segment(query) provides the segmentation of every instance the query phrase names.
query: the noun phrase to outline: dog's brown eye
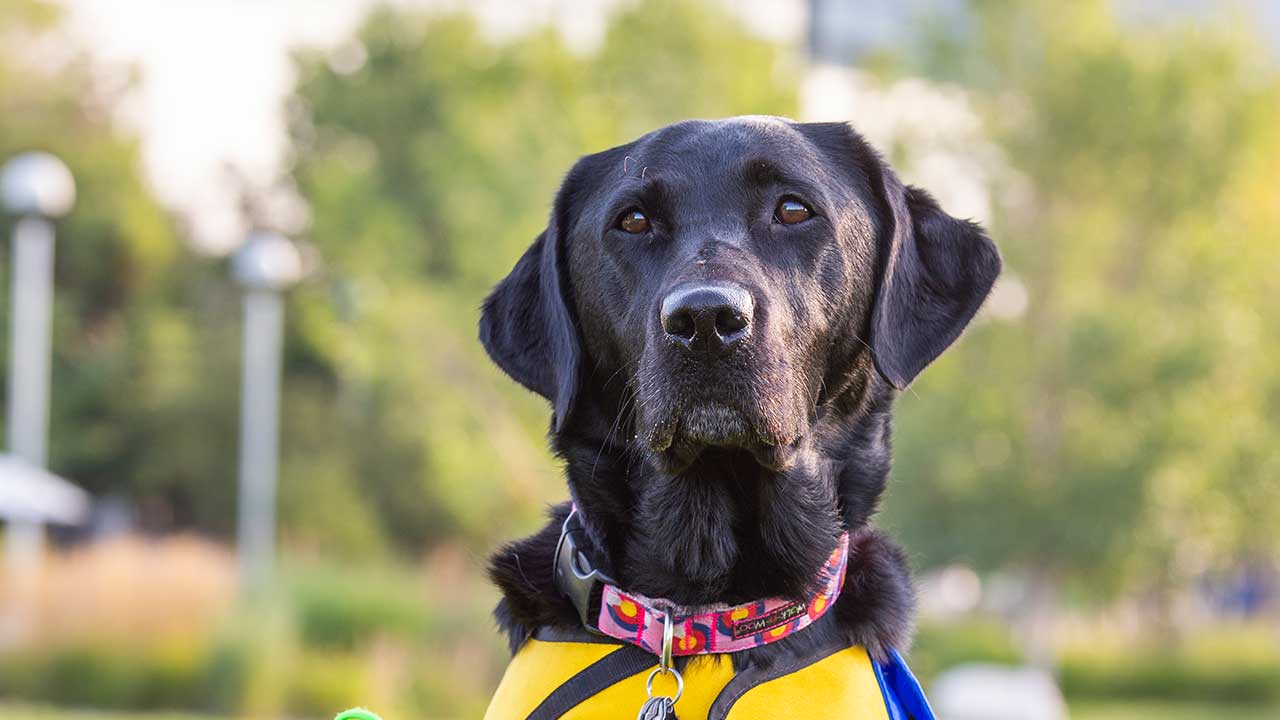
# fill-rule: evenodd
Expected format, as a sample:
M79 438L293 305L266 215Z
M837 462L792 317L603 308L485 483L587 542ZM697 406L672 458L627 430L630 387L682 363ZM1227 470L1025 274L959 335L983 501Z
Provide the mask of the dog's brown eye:
M619 218L617 223L617 227L625 232L632 234L640 234L649 230L650 224L646 215L642 212L636 209L632 209L623 213Z
M775 217L780 223L788 225L800 223L808 219L812 216L812 211L805 205L794 197L784 197L779 203L775 210Z

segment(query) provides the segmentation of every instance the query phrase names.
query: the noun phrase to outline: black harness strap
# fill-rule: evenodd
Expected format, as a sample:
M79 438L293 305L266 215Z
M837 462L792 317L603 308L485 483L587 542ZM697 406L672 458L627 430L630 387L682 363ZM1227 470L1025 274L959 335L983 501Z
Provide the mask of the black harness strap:
M806 654L789 653L766 666L751 664L735 674L716 697L708 712L708 720L725 720L735 703L749 691L762 684L802 670L850 646L836 639L813 648Z
M657 658L633 645L624 645L570 677L549 695L532 711L527 720L555 720L582 702L616 683L657 665Z

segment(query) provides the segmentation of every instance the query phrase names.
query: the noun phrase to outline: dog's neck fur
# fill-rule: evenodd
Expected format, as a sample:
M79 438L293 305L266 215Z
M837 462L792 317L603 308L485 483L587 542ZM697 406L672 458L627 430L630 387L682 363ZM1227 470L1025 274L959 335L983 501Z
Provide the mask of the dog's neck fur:
M553 436L553 446L566 463L569 484L592 541L591 558L628 590L690 606L743 602L777 596L801 598L811 591L818 571L843 530L851 532L850 556L844 591L831 614L777 646L820 642L834 634L882 659L890 648L902 649L909 639L914 596L905 559L899 548L868 524L886 483L889 466L889 414L894 392L872 372L865 372L844 393L821 406L813 429L788 470L776 474L754 463L747 453L712 450L678 476L662 474L624 441L576 435L572 423ZM491 559L490 574L504 595L495 614L515 649L539 626L580 626L573 608L552 584L552 566L560 526L568 511L568 503L554 507L550 521L539 533L501 548ZM766 646L734 655L735 664L779 651ZM580 427L612 427L593 418Z

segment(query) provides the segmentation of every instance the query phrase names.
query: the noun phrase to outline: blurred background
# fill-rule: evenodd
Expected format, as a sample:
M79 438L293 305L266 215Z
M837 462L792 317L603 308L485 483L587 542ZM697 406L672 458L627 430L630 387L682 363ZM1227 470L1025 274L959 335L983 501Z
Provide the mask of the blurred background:
M544 446L548 409L493 368L475 339L479 302L544 225L551 196L573 159L680 119L753 113L853 122L912 182L932 189L951 213L985 222L1005 254L1007 271L976 323L899 401L894 472L880 520L909 550L921 583L920 629L909 659L947 718L1058 718L1099 719L1280 718L1280 198L1280 3L1194 1L833 0L501 2L330 0L4 0L0 5L0 163L6 163L0 224L0 310L8 412L0 478L6 561L0 581L0 713L8 718L321 717L359 703L393 717L479 718L508 657L487 615L496 598L481 569L496 544L540 527L544 506L566 497L559 470ZM970 711L992 696L1015 713Z

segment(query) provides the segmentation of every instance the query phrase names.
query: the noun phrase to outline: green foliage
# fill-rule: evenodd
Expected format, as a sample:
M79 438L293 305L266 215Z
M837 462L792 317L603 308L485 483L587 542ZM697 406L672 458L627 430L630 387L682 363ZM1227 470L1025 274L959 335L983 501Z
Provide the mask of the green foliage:
M352 559L376 556L391 547L414 554L459 536L480 548L538 521L542 503L561 492L557 471L545 448L546 407L493 369L474 338L482 295L540 230L559 178L581 152L611 146L657 126L689 116L793 111L793 89L776 80L781 54L711 7L657 0L619 12L602 47L590 56L575 55L549 30L499 45L484 39L466 16L426 16L386 9L375 12L353 40L366 47L369 61L353 75L338 74L319 52L299 52L297 91L292 100L293 179L313 210L313 239L325 263L318 278L291 293L285 364L280 505L283 535L295 546ZM35 146L66 158L77 179L80 201L59 232L54 349L51 467L98 494L121 494L134 499L148 528L192 527L226 536L234 523L240 310L237 291L222 264L190 255L140 179L137 143L112 125L111 110L119 98L105 91L84 59L45 70L27 66L27 50L56 20L55 7L38 0L19 0L0 11L0 124L0 158ZM652 69L697 68L676 89L659 87ZM0 280L0 317L8 299Z
M172 713L122 713L90 709L75 709L56 707L48 705L35 705L5 701L0 703L0 713L9 720L211 720L211 716L201 716Z
M1103 703L1072 703L1071 716L1074 720L1134 720L1140 718L1160 718L1164 720L1272 720L1277 714L1277 708L1243 706L1148 702L1107 702ZM37 706L0 701L0 711L7 720L209 720L203 716L118 713Z
M1023 660L1016 647L1007 625L992 619L975 618L951 623L925 623L918 628L908 659L912 669L926 685L940 672L950 667L964 663L989 663L1009 665L1020 664Z
M617 11L599 49L577 55L546 30L495 45L464 16L424 16L392 9L376 11L354 37L369 59L352 73L337 73L320 51L297 53L298 84L290 101L291 179L313 211L311 239L324 257L320 275L289 295L280 515L287 544L324 556L364 562L392 548L411 555L447 551L456 557L431 569L428 594L409 573L308 566L286 588L282 620L193 634L191 646L51 646L0 655L0 695L129 708L185 707L235 714L327 714L389 684L405 715L477 717L504 656L487 618L493 591L479 587L480 551L535 524L544 501L563 496L562 481L544 447L547 407L493 369L473 337L481 298L541 229L558 181L576 157L686 117L795 112L795 77L780 49L750 36L714 4L650 0ZM936 33L939 49L913 69L966 86L1012 171L992 191L1002 199L990 228L1030 298L1026 314L1011 321L987 316L901 400L894 476L884 518L926 566L965 560L985 569L1013 566L1071 579L1086 601L1129 584L1160 592L1213 565L1274 562L1280 513L1276 417L1280 417L1280 229L1274 170L1280 166L1280 85L1246 34L1225 26L1135 31L1112 18L1109 4L985 1L970 34ZM35 146L61 154L77 176L81 201L59 233L51 466L97 493L123 493L136 500L149 527L191 526L227 536L233 521L240 306L222 265L190 256L141 181L136 143L110 122L114 102L83 58L44 71L28 66L26 49L58 19L52 3L20 0L0 4L0 158ZM1256 646L1262 634L1215 645L1068 648L1063 657L1063 684L1077 696L1274 697L1277 659ZM922 628L912 662L926 676L958 661L1018 659L1001 627L981 624Z
M220 269L185 252L173 225L142 182L137 143L114 127L110 113L117 97L103 89L83 57L63 64L29 61L32 51L57 17L52 5L34 0L17 0L0 9L0 162L21 150L51 150L66 161L76 178L78 199L72 215L60 223L56 252L50 445L50 466L96 493L125 493L139 500L145 522L156 527L193 524L216 530L227 528L232 514L235 416L234 386L237 369L234 294ZM8 317L8 250L0 255L0 317ZM0 218L6 236L12 218Z
M213 643L209 653L208 661L202 677L204 682L203 692L190 695L187 699L188 703L224 715L232 715L242 710L247 689L250 685L254 667L253 644L242 639L235 641L224 638Z
M79 646L56 649L43 653L8 655L0 659L0 694L36 700L107 708L147 710L190 707L194 699L208 696L204 686L207 668L189 648L158 648L139 653L136 648L114 648L102 646Z
M294 680L290 685L286 706L300 717L328 717L337 712L335 708L344 709L358 706L368 702L370 687L368 668L363 658L338 654L318 654L312 653L303 656L293 671Z
M1266 628L1224 628L1217 628L1173 647L1139 644L1128 646L1074 647L1064 653L1061 661L1060 676L1063 689L1069 696L1084 699L1116 698L1280 704L1280 655L1273 633Z
M968 85L1012 171L994 195L1004 199L990 227L1006 258L1008 276L1026 285L1027 313L1013 321L985 318L900 401L896 460L886 520L929 565L961 559L987 569L1012 566L1081 578L1097 596L1129 582L1164 588L1212 565L1232 566L1243 558L1275 557L1276 535L1266 532L1278 519L1276 398L1280 392L1280 366L1262 359L1280 353L1276 268L1280 261L1274 169L1280 165L1280 75L1233 26L1136 28L1118 23L1105 3L979 3L979 23L957 65L952 47L923 69Z
M397 564L375 564L360 568L310 561L282 569L287 580L278 593L253 599L223 623L191 626L180 638L140 636L114 641L92 641L76 637L40 641L0 651L0 697L109 709L147 711L176 709L248 717L328 717L341 708L369 704L388 709L388 716L479 717L508 656L491 623L492 594L475 578L450 578L456 559L435 557L425 570Z
M1126 701L1122 702L1089 702L1071 703L1071 719L1076 720L1134 720L1142 718L1160 718L1164 720L1271 720L1280 713L1280 707L1272 707L1223 703L1214 704L1175 702L1142 702Z
M121 642L50 641L0 652L0 698L121 710L183 710L241 716L319 717L356 704L375 705L388 717L478 717L482 711L508 657L487 616L492 603L475 578L461 583L448 570L457 560L445 558L426 568L382 564L353 571L349 566L313 562L284 568L289 582L277 597L258 600L220 627L194 627L178 641L140 636ZM1280 651L1272 627L1223 625L1206 627L1183 642L1135 641L1097 633L1080 633L1063 652L1060 679L1070 700L1154 699L1263 704L1280 702L1274 682L1280 669ZM926 685L943 669L965 662L1020 663L1008 629L994 619L977 617L944 624L922 625L907 659Z
M1221 624L1201 628L1198 634L1177 642L1154 637L1146 639L1120 638L1095 632L1081 633L1060 651L1058 679L1068 699L1093 702L1104 700L1174 700L1192 703L1240 703L1261 707L1280 703L1280 688L1274 680L1280 676L1280 650L1273 631L1266 626ZM943 623L926 623L919 628L908 661L927 687L942 670L966 663L991 663L1001 665L1019 665L1025 663L1006 624L993 619L971 618Z
M372 573L346 570L338 572L314 568L295 579L291 592L292 605L296 608L297 622L301 642L308 647L320 649L352 650L366 647L379 636L393 636L412 642L428 636L432 613L404 578L386 573Z
M692 116L793 112L794 90L779 81L779 51L745 34L727 15L702 4L653 1L619 12L597 52L575 56L552 32L538 32L501 46L486 41L467 17L423 17L387 9L373 13L354 39L367 51L367 63L351 74L336 73L320 53L301 52L291 129L295 153L294 180L314 212L312 239L324 254L325 274L321 285L296 294L291 310L296 321L288 367L289 400L282 508L297 542L324 546L333 523L354 542L375 546L389 538L406 550L461 536L484 548L537 521L543 500L561 495L559 478L545 450L546 406L494 370L474 338L481 298L540 231L559 180L579 154L616 145L666 123ZM679 83L664 81L664 69L681 70Z
M263 650L263 646L205 645L203 639L182 650L141 647L72 646L43 651L34 650L0 656L0 694L9 697L67 705L122 710L148 711L181 709L206 712L233 713L254 709L253 688L264 677L271 677L280 684L270 689L273 695L282 695L283 708L300 716L329 715L335 707L346 707L365 696L367 683L362 664L341 655L303 654L286 674L270 673L249 653Z

